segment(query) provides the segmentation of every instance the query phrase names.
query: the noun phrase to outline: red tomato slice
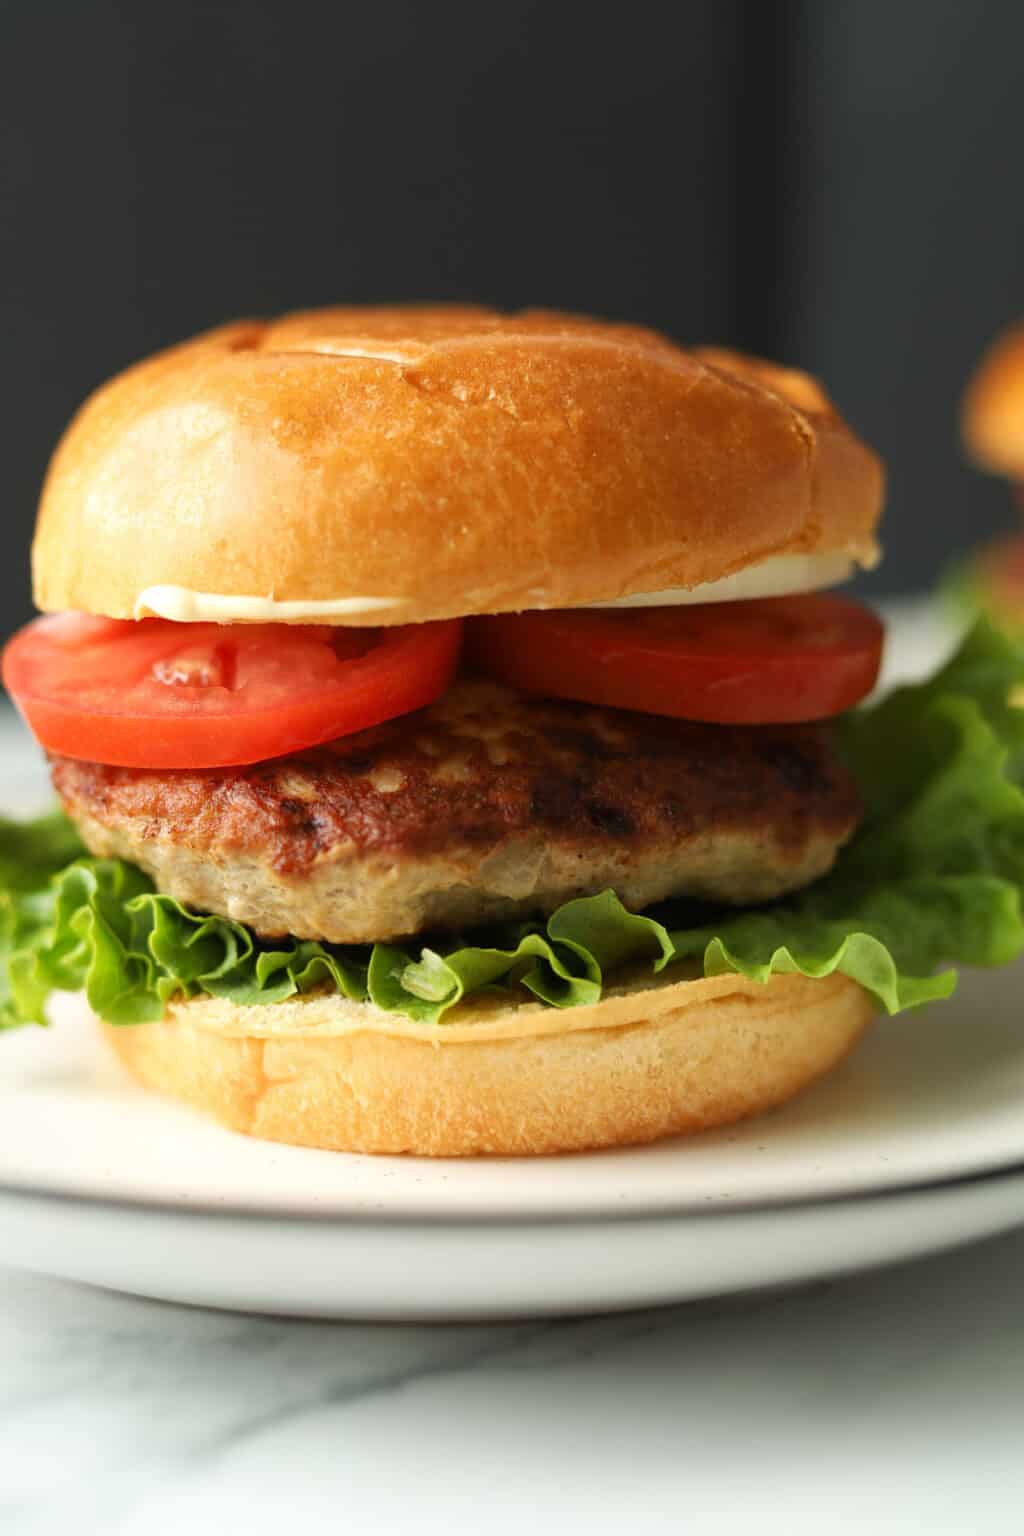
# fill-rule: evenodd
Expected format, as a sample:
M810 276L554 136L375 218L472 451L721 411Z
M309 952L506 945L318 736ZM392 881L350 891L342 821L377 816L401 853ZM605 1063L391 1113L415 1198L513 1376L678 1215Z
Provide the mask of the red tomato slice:
M253 763L329 741L429 704L445 690L456 668L462 623L451 621L373 630L321 626L180 624L160 619L117 621L69 613L38 619L15 634L3 653L3 681L40 743L53 753L118 766L158 768L203 768Z
M883 634L881 623L859 603L832 595L816 594L703 605L611 611L562 610L480 618L467 621L468 655L480 670L524 691L703 722L755 724L804 722L834 716L855 704L872 689L879 671Z

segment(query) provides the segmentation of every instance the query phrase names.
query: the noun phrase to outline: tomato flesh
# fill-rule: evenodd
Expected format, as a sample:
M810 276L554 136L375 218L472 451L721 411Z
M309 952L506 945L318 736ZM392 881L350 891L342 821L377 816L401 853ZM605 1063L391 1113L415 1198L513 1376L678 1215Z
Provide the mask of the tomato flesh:
M455 671L461 640L460 620L365 631L325 626L177 624L166 620L119 621L68 613L36 619L12 637L3 654L3 681L40 743L55 754L118 766L150 768L208 768L257 762L326 742L428 705L446 689Z
M322 626L178 624L159 618L133 622L62 613L36 620L13 637L3 654L3 681L43 747L56 754L119 766L146 768L211 768L253 763L331 741L430 704L448 687L458 662L461 621L365 630ZM826 593L723 604L612 611L535 612L470 619L466 627L469 655L477 668L522 691L697 721L746 724L793 723L832 717L858 702L875 684L880 663L883 627L861 604Z
M835 716L861 700L876 684L884 634L879 620L859 603L827 593L727 603L614 611L568 610L483 617L467 621L467 648L476 668L523 691L708 723L739 724L799 723Z

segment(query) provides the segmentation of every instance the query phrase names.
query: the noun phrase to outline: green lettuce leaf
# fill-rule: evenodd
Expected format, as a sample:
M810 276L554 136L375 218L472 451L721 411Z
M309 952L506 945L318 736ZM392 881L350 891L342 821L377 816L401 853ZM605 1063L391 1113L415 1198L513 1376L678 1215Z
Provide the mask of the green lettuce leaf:
M608 976L624 965L687 966L686 974L739 973L758 981L788 971L819 978L838 971L862 984L890 1014L948 995L955 985L954 965L1002 965L1024 949L1024 712L1008 706L1008 694L1024 682L1024 651L982 621L938 675L841 720L841 745L865 797L866 820L828 877L790 899L756 909L702 909L669 903L647 914L631 914L612 891L566 903L545 921L474 934L412 951L393 945L338 947L305 940L266 944L239 923L195 913L154 889L143 873L125 862L86 858L70 824L59 814L26 824L0 822L0 1028L44 1021L50 992L83 989L95 1013L115 1025L157 1020L169 998L206 993L246 1005L268 1004L323 989L428 1023L439 1022L467 994L498 988L526 992L548 1006L569 1007L597 1001Z

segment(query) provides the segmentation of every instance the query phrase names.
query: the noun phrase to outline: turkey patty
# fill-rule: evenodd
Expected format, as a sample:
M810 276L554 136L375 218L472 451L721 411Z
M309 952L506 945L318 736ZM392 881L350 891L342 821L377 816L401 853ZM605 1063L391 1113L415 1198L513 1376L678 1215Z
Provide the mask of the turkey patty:
M712 726L519 695L487 682L464 680L430 708L322 747L253 766L212 770L140 770L53 759L54 786L93 854L128 859L150 874L159 889L198 909L243 921L262 935L364 943L550 911L563 901L612 887L633 910L675 894L736 905L767 900L807 885L827 871L859 819L859 797L823 726L745 727Z

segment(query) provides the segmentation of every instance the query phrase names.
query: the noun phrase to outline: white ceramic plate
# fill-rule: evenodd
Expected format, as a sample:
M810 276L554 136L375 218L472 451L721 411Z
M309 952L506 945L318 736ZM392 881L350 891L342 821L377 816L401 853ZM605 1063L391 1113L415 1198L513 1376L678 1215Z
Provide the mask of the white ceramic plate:
M540 1160L455 1162L343 1156L248 1141L137 1089L110 1057L78 1000L62 1000L53 1029L7 1037L0 1046L0 1256L10 1264L174 1300L271 1312L380 1317L470 1317L632 1307L810 1278L947 1247L1024 1221L1024 1038L1018 1001L1024 974L969 978L956 1000L931 1010L884 1023L844 1067L793 1105L729 1131L648 1148Z
M1024 1221L1024 969L967 978L953 1002L881 1024L848 1064L784 1110L732 1130L644 1149L531 1161L440 1162L351 1157L269 1145L237 1137L137 1088L109 1056L79 1000L62 999L50 1031L23 1031L0 1042L0 1258L10 1264L179 1301L288 1313L377 1317L470 1317L631 1307L811 1278L949 1246ZM0 736L0 797L19 808L40 800L42 787L31 749L10 723ZM910 614L898 650L903 670L918 670L942 636L929 619Z

